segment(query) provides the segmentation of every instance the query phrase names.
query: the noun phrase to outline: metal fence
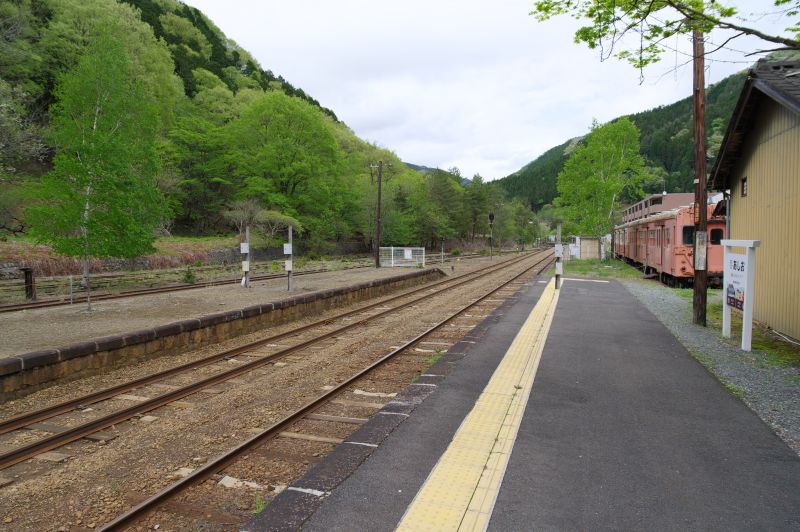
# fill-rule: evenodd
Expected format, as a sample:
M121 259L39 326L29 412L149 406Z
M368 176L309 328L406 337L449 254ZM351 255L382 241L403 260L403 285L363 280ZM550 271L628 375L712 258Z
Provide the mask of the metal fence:
M425 249L422 247L380 247L380 262L383 267L425 267Z

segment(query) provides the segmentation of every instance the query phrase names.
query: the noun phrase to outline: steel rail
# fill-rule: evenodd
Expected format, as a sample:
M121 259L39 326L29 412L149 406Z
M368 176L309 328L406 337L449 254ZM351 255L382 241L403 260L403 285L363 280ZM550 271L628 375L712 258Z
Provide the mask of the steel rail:
M195 393L200 390L230 379L273 361L368 322L412 305L425 298L421 297L398 306L338 328L313 338L234 368L224 371L155 397L58 433L4 453L0 455L0 470L47 451L54 449L98 431L134 417L139 414L161 407ZM497 270L490 270L454 285L459 286L491 274ZM544 257L537 265L548 258ZM502 265L508 265L509 260Z
M119 299L144 295L150 295L218 286L240 283L240 279L225 279L214 281L206 281L189 285L177 285L136 289L124 291L115 294L111 293L100 293L92 295L92 301L99 301ZM13 312L22 310L63 306L71 304L67 299L61 298L14 304L0 305L0 313ZM368 268L372 266L352 266L336 270L323 269L300 271L294 273L295 276L307 275L354 269ZM251 277L251 282L285 278L285 274L274 273ZM73 303L86 302L87 296L82 294L73 298Z
M324 394L311 401L299 409L263 431L195 470L187 476L168 486L103 526L98 530L105 532L121 530L168 499L223 469L245 452L273 438L286 428L340 393L356 381L439 329L465 312L496 293L546 260L545 258L525 270L456 312L444 320L434 325L419 335L393 350ZM546 269L552 261L552 256L549 261L537 274Z
M173 285L149 288L141 288L123 291L115 294L102 292L92 295L92 301L98 301L120 299L145 295L150 295L218 286L240 283L239 277L232 279L205 281L189 285L185 284ZM86 301L86 295L80 294L70 302L67 298L51 299L29 302L0 305L0 313L13 312L24 310L62 306ZM299 276L356 269L373 268L371 264L345 267L340 269L319 269L293 272L295 276ZM276 273L272 274L264 274L252 277L251 282L285 278L285 273ZM483 257L479 253L460 256L469 259ZM454 256L449 256L447 260L451 261Z
M497 265L491 265L481 269L420 287L410 291L374 303L314 322L310 324L256 341L159 372L54 405L16 416L0 422L0 434L4 434L56 416L118 395L183 372L205 366L290 336L294 336L330 323L422 292L463 279L481 272L506 266L527 257L508 259ZM538 256L541 252L529 256Z

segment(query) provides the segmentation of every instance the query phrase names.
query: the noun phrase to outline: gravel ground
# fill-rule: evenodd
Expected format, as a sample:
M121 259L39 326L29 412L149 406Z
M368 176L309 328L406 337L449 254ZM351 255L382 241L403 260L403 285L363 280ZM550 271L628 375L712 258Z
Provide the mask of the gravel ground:
M800 455L800 368L770 366L763 352L754 351L748 354L737 346L722 339L720 331L715 328L703 328L692 323L691 302L680 298L668 288L653 282L627 279L621 281L648 309L662 321L695 358L707 368L733 393L738 396L791 448Z

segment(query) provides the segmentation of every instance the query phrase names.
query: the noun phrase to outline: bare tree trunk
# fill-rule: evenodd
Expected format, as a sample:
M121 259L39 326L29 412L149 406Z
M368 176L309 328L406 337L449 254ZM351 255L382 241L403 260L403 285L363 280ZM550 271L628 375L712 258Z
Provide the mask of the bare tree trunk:
M83 282L86 289L87 303L87 311L92 311L91 300L91 291L89 279L89 263L88 250L86 244L83 259L83 265L84 273Z
M89 253L88 230L88 220L90 207L89 196L91 192L91 186L86 186L86 196L83 214L83 224L81 227L81 232L83 243L83 285L85 286L87 295L87 310L92 311L91 302L89 275Z

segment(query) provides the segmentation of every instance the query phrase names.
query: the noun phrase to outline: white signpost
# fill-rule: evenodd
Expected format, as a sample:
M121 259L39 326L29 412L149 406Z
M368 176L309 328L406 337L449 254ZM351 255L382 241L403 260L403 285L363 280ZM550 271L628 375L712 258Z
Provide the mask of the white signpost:
M288 243L283 243L283 253L288 257L285 261L285 269L287 273L287 287L288 291L292 291L293 287L293 280L292 276L293 268L293 226L289 225L288 228Z
M247 224L245 231L245 241L240 243L240 252L242 255L242 269L243 275L241 285L246 288L250 288L250 252L249 248L250 236L250 228Z
M560 242L560 224L558 227L558 235L559 243L555 244L554 248L554 252L556 260L555 267L555 288L560 289L561 279L563 275L563 263L562 263L564 251L563 245Z
M756 265L755 256L755 248L761 244L759 240L722 240L721 243L724 247L723 310L723 319L722 332L724 337L731 337L731 309L735 308L742 311L742 339L741 348L745 351L751 351L755 269ZM731 248L746 248L746 254L733 253Z

